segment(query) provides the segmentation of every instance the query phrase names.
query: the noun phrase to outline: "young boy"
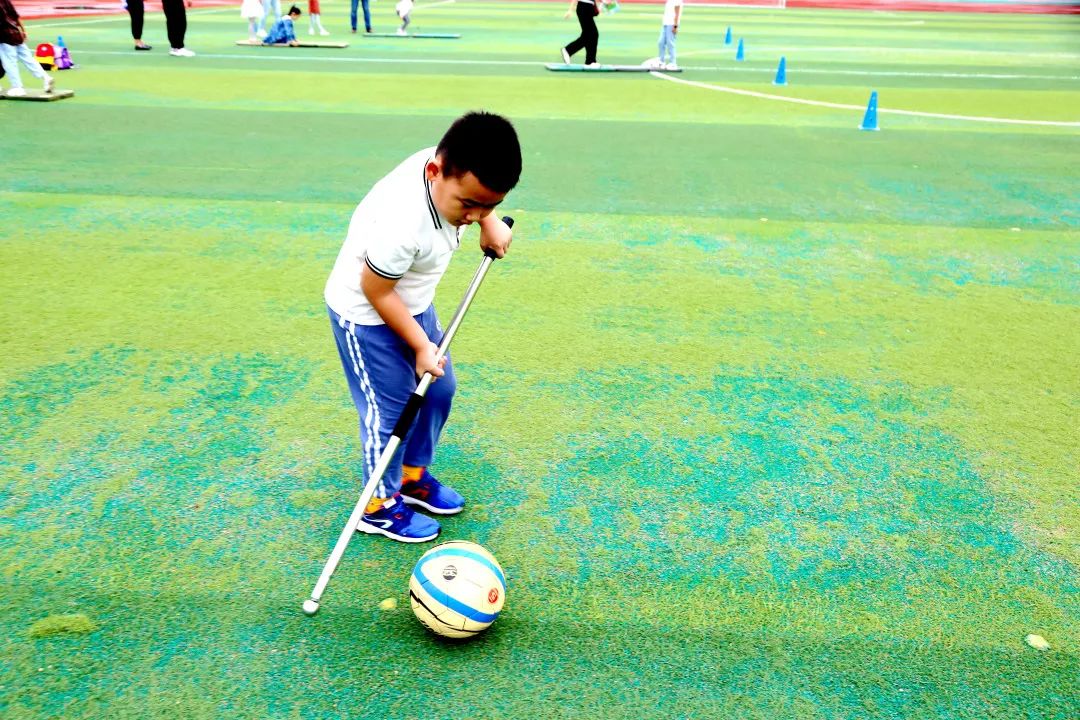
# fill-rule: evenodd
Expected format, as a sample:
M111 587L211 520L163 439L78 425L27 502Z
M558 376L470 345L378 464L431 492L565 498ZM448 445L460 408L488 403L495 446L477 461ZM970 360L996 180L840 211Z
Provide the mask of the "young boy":
M22 62L33 75L43 81L43 88L46 93L52 92L54 81L37 61L26 43L27 36L18 14L10 0L0 0L0 64L8 78L11 87L7 94L11 97L26 97L26 91L23 86L18 63Z
M681 17L681 11L683 4L683 0L666 0L663 13L662 26L659 42L659 58L660 68L670 70L678 69L676 62L676 38Z
M325 297L339 355L359 418L365 484L406 402L424 373L435 375L416 420L378 484L357 530L406 542L424 542L435 538L441 530L438 522L413 510L412 505L443 516L460 512L465 502L461 495L440 482L428 471L457 386L449 353L436 365L435 357L443 332L432 303L437 285L457 249L464 227L476 222L480 227L480 246L503 258L511 242L511 230L491 212L517 183L521 169L521 152L515 129L504 117L477 111L456 119L435 148L427 148L410 156L369 191L353 213L346 238L325 287Z
M289 8L288 13L277 21L263 40L263 44L271 45L276 44L286 43L291 46L298 45L294 29L294 22L302 14L298 7L294 5Z

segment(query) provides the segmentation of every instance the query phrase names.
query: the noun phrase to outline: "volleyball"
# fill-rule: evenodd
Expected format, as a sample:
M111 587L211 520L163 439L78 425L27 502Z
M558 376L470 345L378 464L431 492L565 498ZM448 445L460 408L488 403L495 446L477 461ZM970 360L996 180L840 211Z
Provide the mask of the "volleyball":
M472 637L490 626L498 616L505 602L506 584L502 569L495 557L478 544L464 541L451 541L433 547L418 560L410 579L410 598L413 612L425 627L442 637L457 638Z

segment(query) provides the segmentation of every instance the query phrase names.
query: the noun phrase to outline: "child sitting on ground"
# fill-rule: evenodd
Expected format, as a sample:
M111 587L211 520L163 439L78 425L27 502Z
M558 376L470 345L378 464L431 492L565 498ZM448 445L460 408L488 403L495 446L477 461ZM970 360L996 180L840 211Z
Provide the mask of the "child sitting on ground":
M403 36L407 34L406 29L411 21L409 16L413 7L413 0L399 0L395 7L398 16L402 21L402 25L397 31L398 35Z
M287 44L291 46L297 46L298 42L295 36L294 25L294 21L302 15L302 12L294 5L289 8L288 13L280 18L274 25L263 40L263 44L271 45L276 44Z
M26 43L27 35L21 23L19 16L10 0L0 0L0 64L8 78L11 87L7 94L8 97L25 97L27 93L23 86L18 63L22 62L33 75L43 81L43 88L46 93L51 93L54 81L37 61Z

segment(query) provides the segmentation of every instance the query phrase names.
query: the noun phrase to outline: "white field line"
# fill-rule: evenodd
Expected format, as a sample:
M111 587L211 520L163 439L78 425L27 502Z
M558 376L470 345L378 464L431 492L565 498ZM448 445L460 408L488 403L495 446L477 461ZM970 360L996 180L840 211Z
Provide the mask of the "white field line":
M653 71L652 76L681 84L719 92L723 92L756 98L811 106L860 111L865 110L864 106L794 98L686 80L661 73ZM1064 127L1080 127L1080 121L1065 121L1033 120L963 115L882 108L879 104L878 113L978 122Z
M543 67L547 62L535 61L519 61L385 57L339 57L295 55L289 50L287 55L271 54L268 50L266 54L244 54L226 55L199 52L197 57L220 59L255 59L355 63L381 63L467 65L500 66L526 66ZM807 74L900 77L991 79L1033 79L1079 81L1079 76L960 73L838 70L805 68L800 66L796 71ZM714 66L683 66L683 70L738 72L773 75L774 69L732 66L728 67ZM95 51L80 51L79 55L131 55L127 51Z
M747 49L781 52L859 52L924 55L928 53L944 55L996 55L1011 56L1021 55L1026 58L1075 59L1080 58L1080 53L1060 52L1032 52L1008 49L992 50L953 48L921 47L859 46L787 46L764 45L760 46L749 45Z
M543 68L546 63L535 61L487 61L481 60L369 57L345 57L298 55L288 48L275 48L259 54L220 54L206 53L196 50L198 58L223 59L252 59L264 61L284 61L288 62L311 61L322 63L333 63L418 64L478 65L505 66L529 66ZM88 51L79 51L79 55L115 55L130 56L131 52L117 51ZM179 64L187 65L192 64L190 60Z
M958 79L1022 79L1075 81L1080 80L1080 75L1055 75L1004 73L974 73L895 71L853 70L818 68L798 66L794 68L789 63L788 68L789 74L793 72L822 75L840 75L878 77L902 77ZM773 74L776 69L766 68L754 68L735 66L690 66L682 65L683 70L698 70L768 74ZM680 57L693 53L679 53Z

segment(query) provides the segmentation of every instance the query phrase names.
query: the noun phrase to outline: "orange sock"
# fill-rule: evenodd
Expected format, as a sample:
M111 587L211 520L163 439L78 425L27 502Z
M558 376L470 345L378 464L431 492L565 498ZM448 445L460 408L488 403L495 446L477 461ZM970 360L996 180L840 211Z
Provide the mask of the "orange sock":
M372 497L368 503L365 510L365 514L370 514L382 509L389 499L389 498Z
M422 478L425 468L416 466L402 465L402 481L403 483L415 482Z

